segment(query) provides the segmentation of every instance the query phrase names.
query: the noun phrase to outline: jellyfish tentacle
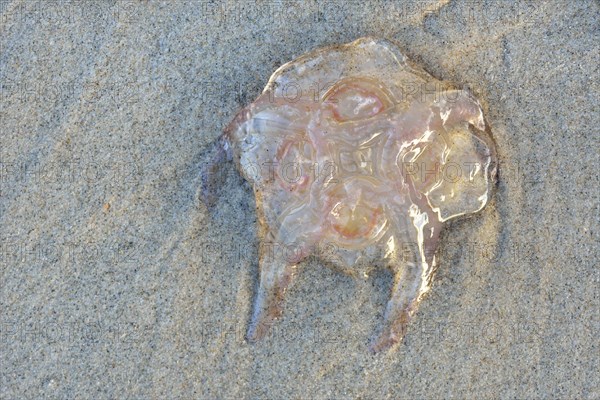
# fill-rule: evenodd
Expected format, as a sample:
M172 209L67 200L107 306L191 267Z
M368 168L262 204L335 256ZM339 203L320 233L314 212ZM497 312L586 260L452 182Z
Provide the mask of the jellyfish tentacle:
M259 261L259 285L254 304L253 311L247 335L247 339L251 342L259 340L265 336L276 320L282 316L284 300L287 291L296 278L300 262L309 255L307 244L301 243L284 244L280 241L268 241L263 244Z
M260 283L254 304L254 308L247 335L247 339L252 342L259 340L265 336L276 319L282 315L284 297L286 292L296 275L297 265L293 265L285 264L281 265L273 261L263 262L261 266Z
M431 217L431 211L417 215L413 215L413 224L416 229L408 242L400 243L393 254L388 260L388 265L394 274L394 282L390 299L387 304L384 316L383 329L376 341L372 343L371 350L375 352L389 349L401 341L406 333L407 327L412 317L417 310L420 301L430 288L435 270L435 254L440 234L441 224L434 221L430 223L425 222Z
M406 333L407 327L413 315L417 309L418 303L423 294L427 291L431 277L431 269L424 263L417 260L406 261L404 260L397 260L397 264L390 267L394 272L394 283L390 299L387 304L384 316L384 322L382 331L377 339L371 346L372 351L377 352L389 349L400 342Z

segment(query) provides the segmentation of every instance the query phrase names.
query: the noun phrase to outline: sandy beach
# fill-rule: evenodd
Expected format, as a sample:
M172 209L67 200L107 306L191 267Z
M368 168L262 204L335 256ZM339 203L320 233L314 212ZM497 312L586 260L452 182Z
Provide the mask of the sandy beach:
M32 0L0 1L0 399L331 399L600 398L600 295L600 190L600 5L594 0L524 2L443 0L437 1L147 1L51 2ZM393 276L382 269L363 281L325 267L318 258L309 260L285 299L285 315L265 340L251 345L244 338L257 285L257 220L252 189L231 167L216 206L209 210L200 200L200 171L210 159L209 147L239 110L257 97L277 67L315 48L349 42L368 35L394 41L409 58L437 78L470 89L481 102L497 148L500 178L491 203L477 215L450 221L443 234L436 278L397 351L373 355L367 347L381 323Z

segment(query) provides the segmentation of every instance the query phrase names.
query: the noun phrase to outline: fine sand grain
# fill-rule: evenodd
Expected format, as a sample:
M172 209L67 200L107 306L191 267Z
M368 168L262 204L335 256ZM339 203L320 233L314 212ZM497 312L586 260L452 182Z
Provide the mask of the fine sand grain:
M278 399L599 398L599 219L600 115L599 102L600 6L593 0L525 2L502 1L264 1L153 1L51 2L32 0L1 1L0 17L0 250L0 399L239 399ZM256 219L252 191L232 169L214 211L198 202L199 171L208 160L208 147L240 108L256 98L276 67L316 47L349 42L364 35L392 39L412 59L436 77L469 87L482 101L497 147L500 163L499 185L491 205L474 217L451 222L443 236L438 275L397 352L373 356L366 347L380 325L392 278L384 270L361 282L331 270L317 260L308 261L287 297L285 315L267 339L251 346L244 339L257 279Z

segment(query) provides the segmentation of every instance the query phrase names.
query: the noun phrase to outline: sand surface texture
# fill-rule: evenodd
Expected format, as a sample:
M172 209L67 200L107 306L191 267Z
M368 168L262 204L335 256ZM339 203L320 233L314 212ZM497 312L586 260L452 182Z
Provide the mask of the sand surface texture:
M599 215L600 114L599 110L600 8L593 0L530 2L490 1L391 2L361 1L210 2L196 1L116 1L90 2L0 1L0 221L0 399L126 398L133 399L248 398L252 399L427 398L599 398ZM251 190L232 168L216 208L209 212L199 200L199 171L208 160L208 148L236 112L259 94L275 68L316 47L349 42L364 35L392 39L412 59L436 77L469 87L481 100L497 146L501 175L493 201L480 215L451 222L443 235L437 280L396 352L373 356L366 347L380 326L392 276L383 270L359 281L331 270L315 259L308 262L287 296L285 315L267 339L253 346L243 341L257 282L256 218Z

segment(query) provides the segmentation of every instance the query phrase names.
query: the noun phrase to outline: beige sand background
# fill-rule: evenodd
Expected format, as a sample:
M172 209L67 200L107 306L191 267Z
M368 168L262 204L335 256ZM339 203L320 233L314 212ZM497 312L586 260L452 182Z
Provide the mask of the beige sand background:
M221 398L278 399L599 398L599 131L600 3L591 0L530 2L494 1L308 1L262 2L140 1L56 2L15 0L0 2L1 139L0 144L0 399L164 399ZM373 356L366 348L380 324L392 277L383 271L359 282L324 267L317 259L309 261L287 298L285 317L266 341L252 346L243 341L257 278L254 200L249 189L232 169L217 208L211 213L198 201L199 170L208 160L207 148L238 109L256 97L276 67L315 47L348 42L365 35L389 38L436 77L467 85L483 101L500 156L500 180L494 202L479 215L451 223L444 235L440 268L432 291L421 307L403 343L395 353Z

